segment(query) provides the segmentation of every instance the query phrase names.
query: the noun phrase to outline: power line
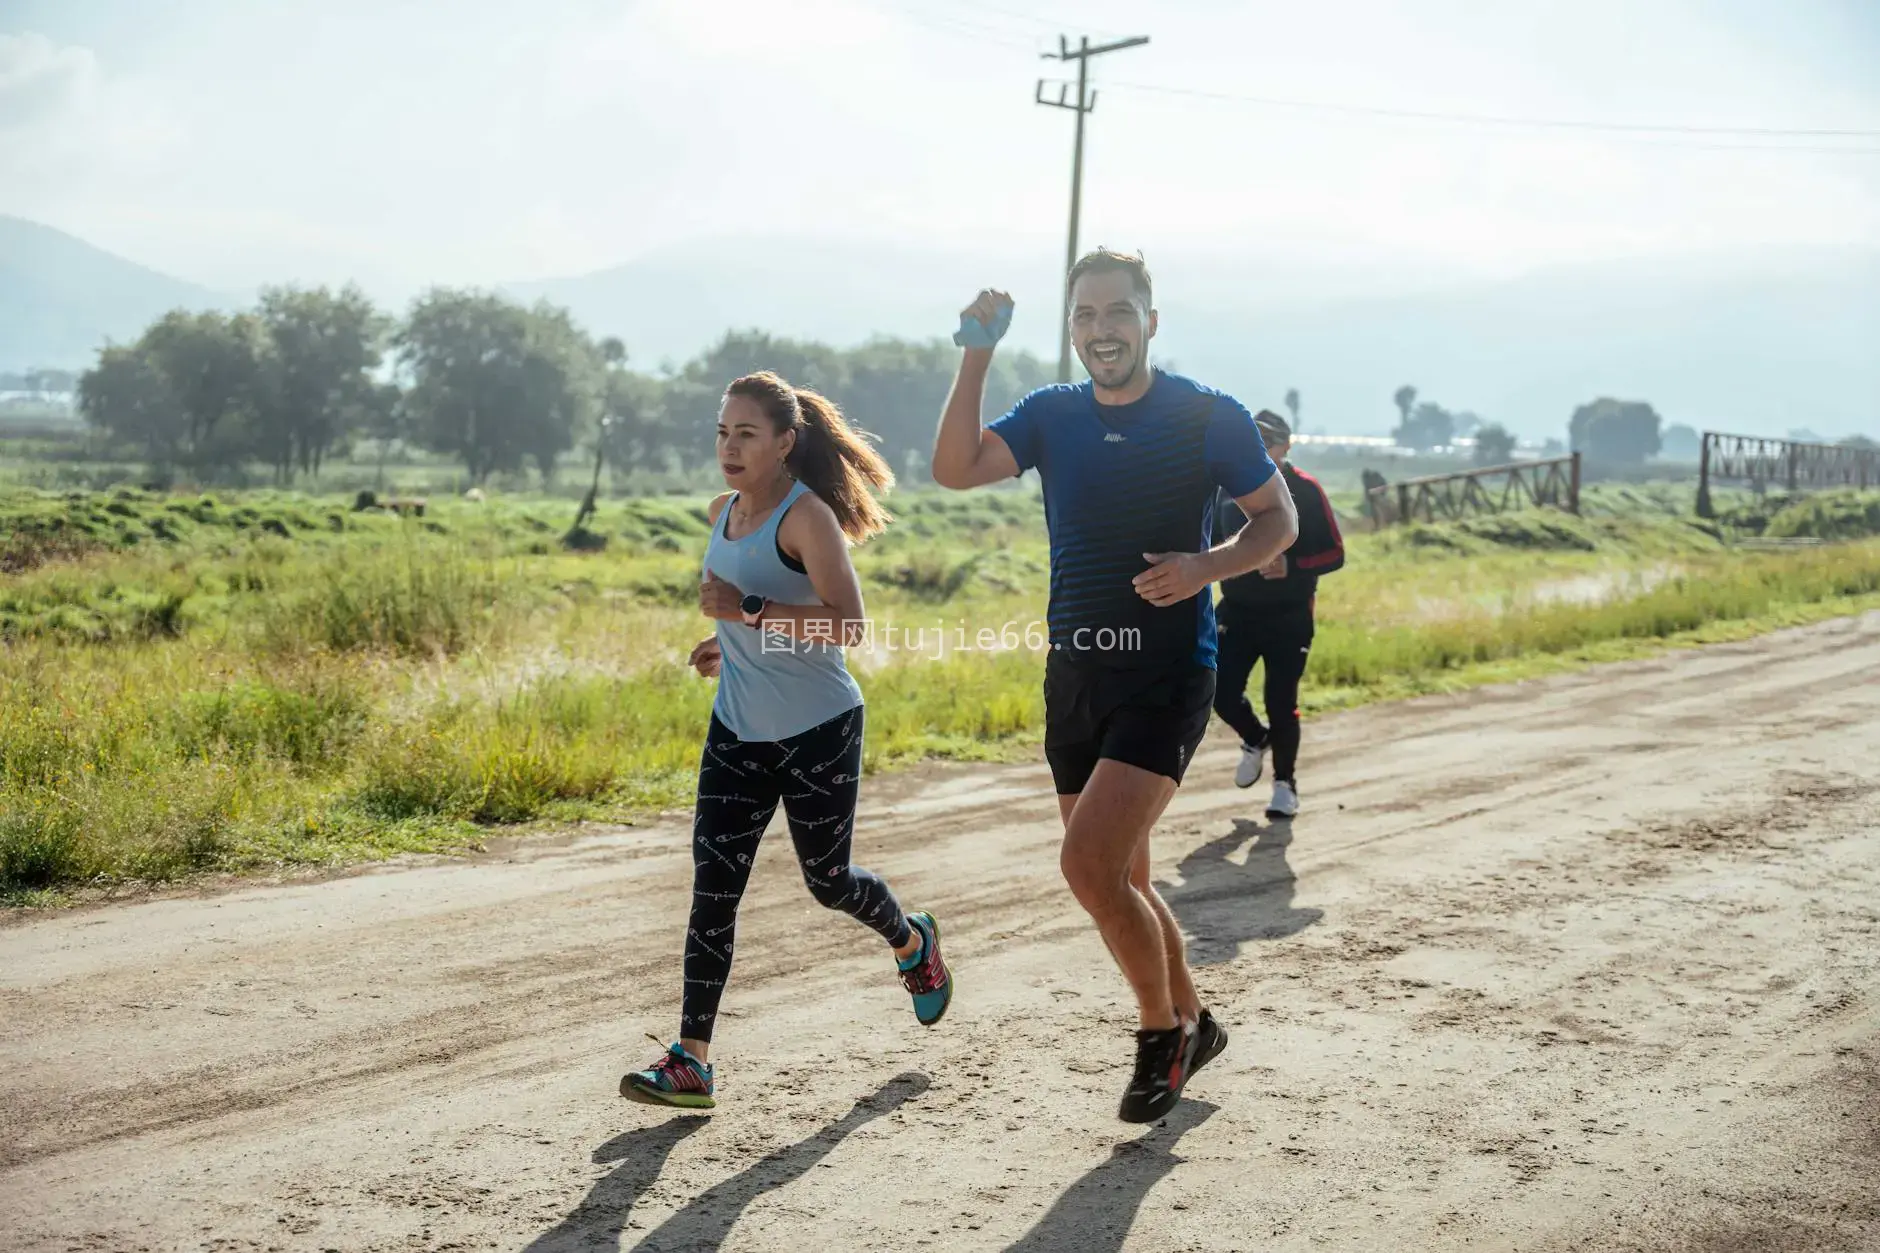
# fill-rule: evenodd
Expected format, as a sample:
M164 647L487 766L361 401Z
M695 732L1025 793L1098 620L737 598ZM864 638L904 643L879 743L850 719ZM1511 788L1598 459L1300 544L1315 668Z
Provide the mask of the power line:
M893 9L895 16L934 31L972 42L997 45L1036 54L1043 41L1041 36L1026 38L1014 30L994 26L950 14L943 15L914 10L897 5Z
M1117 89L1353 116L1437 122L1499 128L1552 129L1637 134L1709 135L1731 137L1880 139L1880 129L1771 128L1767 127L1716 127L1637 123L1610 123L1585 120L1535 118L1347 105L1132 82L1113 82L1108 85Z
M949 0L952 5L1021 21L1035 30L1042 31L1063 29L1077 24L1058 21L1042 15L1024 13L985 3L981 0ZM1117 32L1098 29L1091 31L1094 37L1117 37Z

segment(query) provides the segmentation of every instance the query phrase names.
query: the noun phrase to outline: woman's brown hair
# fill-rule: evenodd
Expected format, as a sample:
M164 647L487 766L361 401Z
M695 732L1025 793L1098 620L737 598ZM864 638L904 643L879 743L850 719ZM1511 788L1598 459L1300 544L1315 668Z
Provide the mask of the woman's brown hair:
M841 528L851 541L860 542L884 530L891 518L873 494L891 489L895 479L887 464L868 441L872 437L850 426L836 405L821 394L793 386L773 372L765 371L738 378L727 387L725 397L741 397L759 405L779 433L794 429L797 438L784 466L831 507Z

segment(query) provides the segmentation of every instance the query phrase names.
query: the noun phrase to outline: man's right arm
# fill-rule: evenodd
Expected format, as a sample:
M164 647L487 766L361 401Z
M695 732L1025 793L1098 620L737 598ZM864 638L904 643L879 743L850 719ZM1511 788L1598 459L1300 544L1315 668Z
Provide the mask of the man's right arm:
M993 356L992 346L966 346L940 421L931 462L931 475L939 486L963 490L1017 476L1022 467L1003 438L982 428L985 387ZM1002 332L1004 320L1009 319L1010 298L999 292L987 290L962 313L964 327L967 318L976 321L981 329L997 326Z
M938 485L953 489L967 489L1014 477L1021 471L1009 447L998 435L985 430L981 424L985 385L992 355L990 350L969 349L965 353L940 421L931 464L932 477Z

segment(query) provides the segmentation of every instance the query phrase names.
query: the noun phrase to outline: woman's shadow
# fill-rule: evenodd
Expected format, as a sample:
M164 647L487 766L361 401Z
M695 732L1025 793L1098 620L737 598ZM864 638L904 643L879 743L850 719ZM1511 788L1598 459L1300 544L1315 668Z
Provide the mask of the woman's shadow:
M801 1141L774 1151L734 1176L704 1191L633 1246L637 1250L717 1250L752 1201L803 1176L855 1130L893 1111L930 1087L927 1076L907 1071L858 1101L846 1115ZM528 1245L525 1253L569 1253L597 1248L617 1249L634 1207L656 1181L670 1152L679 1142L705 1125L706 1118L682 1115L656 1125L624 1133L594 1151L596 1163L621 1162L619 1167L595 1183L587 1196L560 1223Z
M1322 920L1323 911L1293 907L1297 879L1286 858L1293 834L1290 820L1278 820L1265 825L1237 818L1230 833L1196 849L1179 864L1180 886L1155 885L1190 937L1189 961L1196 966L1222 964L1236 959L1244 942L1291 936ZM1245 866L1235 864L1228 858L1251 839Z

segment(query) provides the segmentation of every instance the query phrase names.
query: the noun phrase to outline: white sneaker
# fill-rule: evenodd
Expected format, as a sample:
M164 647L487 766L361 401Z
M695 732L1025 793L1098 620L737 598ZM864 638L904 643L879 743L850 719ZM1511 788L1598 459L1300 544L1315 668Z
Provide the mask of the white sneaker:
M1276 780L1271 801L1266 812L1269 818L1292 818L1299 812L1300 802L1295 786L1290 782Z
M1235 775L1235 785L1242 789L1252 787L1262 776L1264 763L1264 748L1250 748L1243 743L1241 756Z

